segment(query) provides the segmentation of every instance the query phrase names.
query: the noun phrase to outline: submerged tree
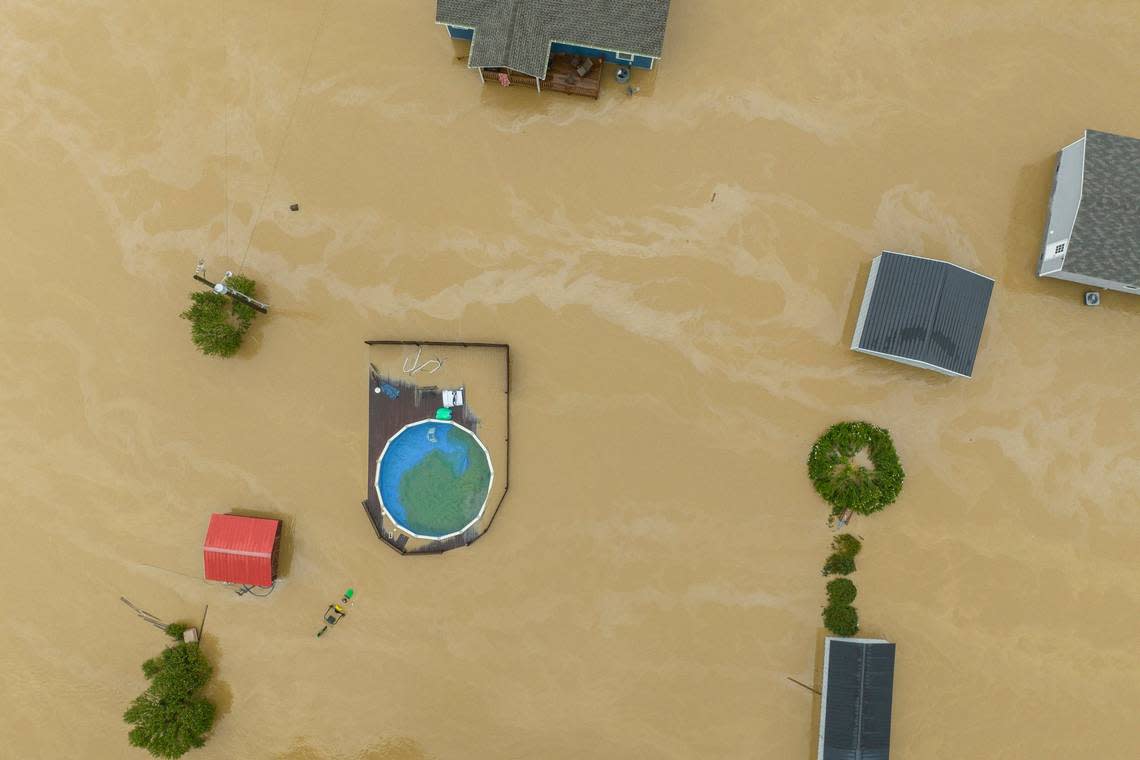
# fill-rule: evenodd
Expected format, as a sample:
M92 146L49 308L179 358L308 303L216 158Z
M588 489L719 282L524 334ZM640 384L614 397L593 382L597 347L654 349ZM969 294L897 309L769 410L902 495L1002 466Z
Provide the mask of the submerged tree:
M857 610L848 604L830 604L823 611L823 621L827 630L839 636L853 636L859 631Z
M204 745L206 735L214 724L215 706L205 698L174 699L165 697L149 689L134 700L124 715L124 719L135 726L129 733L129 742L133 746L145 749L153 756L161 758L178 758L190 750Z
M856 567L853 557L843 554L837 553L833 553L826 560L822 570L822 575L826 576L831 575L847 575L855 571Z
M182 640L183 634L188 628L188 626L184 624L175 622L167 625L164 629L164 633L177 641Z
M129 732L130 745L146 749L156 758L178 758L191 749L202 746L215 718L215 705L197 694L210 678L212 668L196 643L179 643L166 649L159 655L143 663L142 670L151 683L124 714L124 720L135 727ZM180 637L185 625L171 624L165 631L174 638Z
M853 535L844 533L838 535L833 539L832 546L836 553L854 558L861 551L861 542Z
M866 515L880 510L895 500L901 490L905 477L889 432L863 421L837 423L828 429L813 445L808 461L808 474L817 492L831 505L833 517L840 515L847 509ZM867 468L856 461L856 455L865 451L871 467Z
M855 598L857 594L857 589L854 583L850 580L846 578L835 578L827 583L826 587L829 605L849 605Z
M198 291L190 294L191 306L179 316L191 322L192 341L204 354L226 357L236 354L257 312L250 306L213 291ZM254 281L240 275L232 275L225 282L231 288L253 298L256 286Z
M143 666L144 673L153 681L151 687L166 696L174 696L188 698L207 683L213 669L205 658L197 644L181 643L165 649L160 655L145 662Z

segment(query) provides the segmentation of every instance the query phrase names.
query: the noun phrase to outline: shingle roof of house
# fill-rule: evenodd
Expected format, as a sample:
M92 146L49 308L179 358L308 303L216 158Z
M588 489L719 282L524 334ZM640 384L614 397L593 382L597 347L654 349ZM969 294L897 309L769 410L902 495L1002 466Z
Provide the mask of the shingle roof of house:
M883 641L828 639L826 684L821 719L822 735L818 760L887 760L889 756L895 651L895 644Z
M949 263L910 255L884 251L878 259L868 283L852 349L920 363L932 368L967 377L971 375L994 283L991 279Z
M506 67L539 78L545 77L551 42L560 42L660 58L670 0L437 0L436 22L475 29L469 63L471 68Z
M1140 140L1088 129L1086 136L1083 185L1079 209L1063 267L1065 271L1131 285L1140 285Z

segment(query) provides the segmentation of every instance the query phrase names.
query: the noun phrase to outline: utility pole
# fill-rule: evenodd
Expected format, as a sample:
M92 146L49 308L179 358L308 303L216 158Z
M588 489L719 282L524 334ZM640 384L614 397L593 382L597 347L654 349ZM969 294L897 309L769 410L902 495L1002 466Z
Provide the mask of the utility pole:
M215 283L205 278L205 261L199 260L193 279L208 286L215 292L221 295L226 295L235 301L246 305L264 314L268 314L268 304L258 301L226 284L226 280L233 276L233 272L227 271L221 282Z

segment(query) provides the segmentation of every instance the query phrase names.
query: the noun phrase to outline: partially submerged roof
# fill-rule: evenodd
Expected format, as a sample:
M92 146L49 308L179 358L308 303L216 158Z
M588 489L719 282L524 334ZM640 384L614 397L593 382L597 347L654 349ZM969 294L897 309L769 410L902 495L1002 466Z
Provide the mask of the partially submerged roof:
M270 586L274 579L274 553L281 522L277 520L215 513L211 517L203 547L204 572L206 579L232 583L261 586Z
M1087 129L1085 137L1083 183L1076 220L1064 259L1064 271L1127 285L1140 286L1140 140Z
M880 640L837 638L830 637L826 640L823 688L821 702L820 729L817 760L888 760L889 756L895 651L895 644Z
M956 376L971 376L994 283L992 279L949 263L906 254L884 251L872 264L851 348L855 350Z
M436 22L474 29L469 62L471 68L505 67L539 78L545 78L551 43L558 42L660 58L670 0L437 0Z

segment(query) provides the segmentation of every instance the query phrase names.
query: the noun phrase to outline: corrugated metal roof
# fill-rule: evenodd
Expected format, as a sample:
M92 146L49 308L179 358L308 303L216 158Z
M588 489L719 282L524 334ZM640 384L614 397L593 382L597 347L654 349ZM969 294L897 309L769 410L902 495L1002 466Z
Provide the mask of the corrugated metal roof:
M949 263L886 251L881 254L873 282L867 285L869 302L856 349L926 364L960 375L971 376L993 288L993 280Z
M270 586L273 582L273 553L280 522L276 520L215 513L211 517L203 547L204 571L206 579L234 583L262 586Z
M436 22L475 29L469 63L471 67L505 67L539 78L545 78L550 44L560 42L660 58L670 0L437 0Z
M822 707L823 734L821 760L888 760L889 754L895 647L893 643L828 639L828 666L825 703Z
M1063 271L1140 288L1140 140L1092 130L1086 130L1083 189L1075 226L1065 256Z

